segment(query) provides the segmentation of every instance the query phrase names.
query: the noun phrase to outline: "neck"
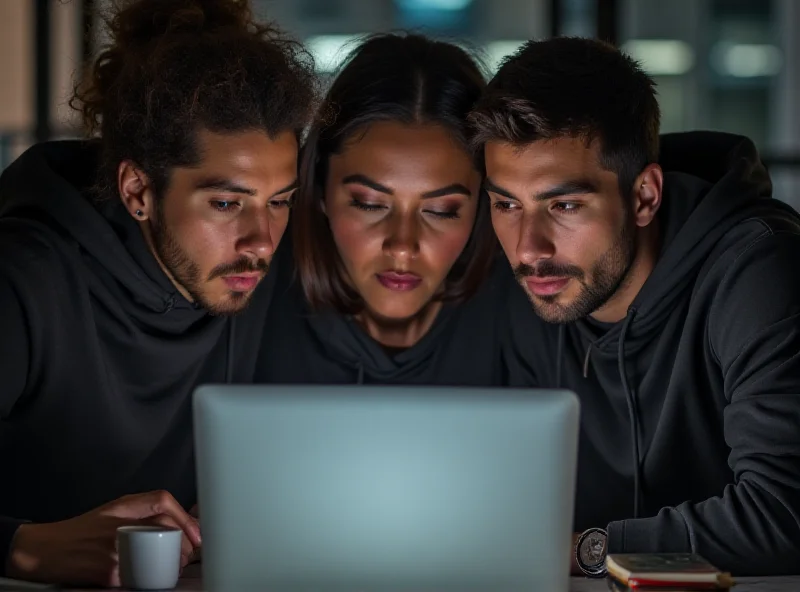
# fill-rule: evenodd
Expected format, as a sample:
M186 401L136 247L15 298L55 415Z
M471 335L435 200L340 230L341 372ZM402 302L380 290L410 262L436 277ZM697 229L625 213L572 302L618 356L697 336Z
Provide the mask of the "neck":
M412 347L429 331L441 309L442 303L437 301L429 303L413 317L401 320L393 320L377 317L366 310L355 316L356 320L368 334L372 338L385 347L398 348L405 348Z
M657 262L660 240L657 224L655 220L651 225L641 229L637 236L635 247L636 254L629 270L618 289L609 301L591 315L595 320L606 323L615 323L625 318L629 308L653 270Z

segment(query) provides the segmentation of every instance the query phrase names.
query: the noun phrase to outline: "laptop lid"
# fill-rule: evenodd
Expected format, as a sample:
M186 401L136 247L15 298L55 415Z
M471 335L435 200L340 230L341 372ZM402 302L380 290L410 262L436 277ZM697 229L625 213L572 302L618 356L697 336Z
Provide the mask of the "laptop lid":
M194 410L199 498L204 543L203 556L204 583L208 590L495 590L568 590L579 417L578 397L567 391L426 387L360 386L270 386L204 386L195 391Z

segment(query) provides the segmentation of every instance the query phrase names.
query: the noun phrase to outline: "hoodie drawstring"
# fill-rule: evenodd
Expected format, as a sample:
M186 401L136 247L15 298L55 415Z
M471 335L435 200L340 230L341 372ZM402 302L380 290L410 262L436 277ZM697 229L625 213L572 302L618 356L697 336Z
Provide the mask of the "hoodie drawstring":
M558 336L557 354L556 365L556 388L561 388L562 357L564 341L565 324L561 324L559 327Z
M235 335L235 318L230 318L227 325L227 343L226 354L225 377L225 384L231 384L233 377L233 361L234 359L233 350Z
M590 361L590 356L593 344L590 342L587 348L583 366L583 378L588 378L588 374Z
M618 370L628 409L631 428L632 453L634 480L634 518L638 518L640 513L640 501L642 496L641 485L641 477L639 437L639 419L635 395L630 387L627 376L625 362L625 352L624 343L630 326L636 313L636 309L632 307L628 312L621 329L618 344ZM561 388L562 362L562 355L564 343L565 324L559 325L556 366L556 388ZM592 344L590 343L587 349L583 367L583 377L587 378L588 374Z
M634 519L639 517L641 491L641 475L640 460L638 414L635 395L629 385L625 365L625 352L624 345L627 332L636 312L635 308L630 308L621 329L618 345L618 368L623 390L627 401L631 431L632 449L634 476Z
M357 384L360 385L364 384L364 367L363 365L360 361L357 366Z
M176 302L176 298L174 294L170 294L165 302L165 307L161 314L166 314L170 312L175 306Z

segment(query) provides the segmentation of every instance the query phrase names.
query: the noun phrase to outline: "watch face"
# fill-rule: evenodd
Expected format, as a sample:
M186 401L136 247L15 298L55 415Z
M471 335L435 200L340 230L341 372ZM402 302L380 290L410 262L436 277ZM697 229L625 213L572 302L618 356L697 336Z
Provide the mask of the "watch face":
M588 567L598 566L604 562L606 554L606 537L600 533L591 533L585 538L580 547L580 559L583 564Z

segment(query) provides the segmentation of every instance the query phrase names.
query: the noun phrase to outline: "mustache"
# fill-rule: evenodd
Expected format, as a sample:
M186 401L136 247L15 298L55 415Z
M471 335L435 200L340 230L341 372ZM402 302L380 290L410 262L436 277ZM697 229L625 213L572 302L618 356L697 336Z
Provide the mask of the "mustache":
M520 282L529 277L569 277L579 279L583 279L584 273L579 267L567 264L562 264L548 260L544 260L533 266L522 263L517 265L514 269L515 278Z
M261 258L255 262L246 258L242 258L232 263L222 264L214 268L209 275L208 280L209 281L221 276L260 272L265 276L269 270L269 263Z

